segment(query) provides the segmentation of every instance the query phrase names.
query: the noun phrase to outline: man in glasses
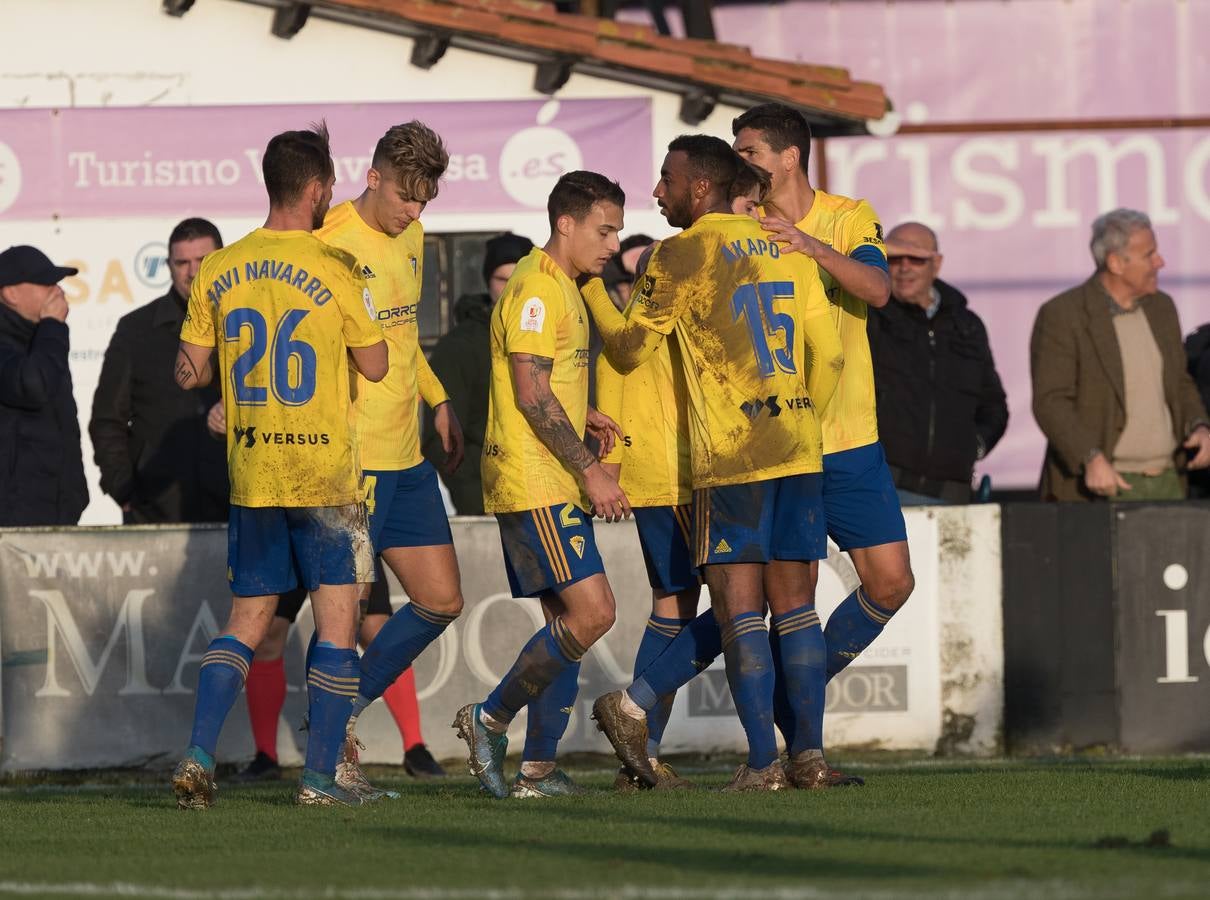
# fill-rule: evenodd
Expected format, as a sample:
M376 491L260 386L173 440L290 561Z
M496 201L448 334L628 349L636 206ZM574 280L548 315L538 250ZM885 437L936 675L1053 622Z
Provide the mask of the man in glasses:
M943 262L935 233L922 223L906 222L889 231L885 240L891 279L891 301L884 307L871 310L868 330L875 377L879 434L902 502L906 505L926 503L965 503L971 500L971 479L975 462L989 453L1005 432L1008 416L1005 393L996 371L985 327L960 291L937 277Z

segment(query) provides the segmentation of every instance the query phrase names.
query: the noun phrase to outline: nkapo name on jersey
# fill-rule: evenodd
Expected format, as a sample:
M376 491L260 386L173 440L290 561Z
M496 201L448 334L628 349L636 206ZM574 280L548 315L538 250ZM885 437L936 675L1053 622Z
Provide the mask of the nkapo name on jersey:
M239 266L234 266L214 279L206 294L208 298L216 307L225 293L241 283L267 279L285 283L303 293L317 306L325 305L332 297L332 292L324 286L320 279L309 275L308 271L300 267L296 269L291 263L267 259L246 262L243 266L243 282L241 282L241 270Z
M734 263L745 258L768 255L770 259L778 259L782 253L781 249L776 242L750 238L737 240L721 245L721 251L727 263Z

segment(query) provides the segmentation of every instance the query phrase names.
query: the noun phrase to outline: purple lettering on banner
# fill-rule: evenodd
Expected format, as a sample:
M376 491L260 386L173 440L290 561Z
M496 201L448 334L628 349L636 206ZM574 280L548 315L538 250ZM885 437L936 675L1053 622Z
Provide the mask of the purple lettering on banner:
M266 208L260 157L271 136L325 118L332 136L338 196L362 186L375 143L390 124L419 118L442 135L452 156L439 199L441 213L486 213L544 209L550 188L562 173L583 167L619 180L635 208L650 208L652 144L651 104L648 98L613 99L199 107L88 108L0 111L0 213L11 219L161 215L175 217L188 210L215 216L262 215Z

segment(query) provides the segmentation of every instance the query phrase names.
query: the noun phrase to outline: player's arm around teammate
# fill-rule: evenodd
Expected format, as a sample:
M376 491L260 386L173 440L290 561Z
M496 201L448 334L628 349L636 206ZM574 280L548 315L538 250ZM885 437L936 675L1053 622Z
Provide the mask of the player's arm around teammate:
M914 589L906 532L889 470L878 441L872 370L866 327L866 306L882 307L891 296L881 225L869 203L816 190L810 183L807 170L811 139L810 127L799 111L771 102L755 107L733 120L734 148L743 158L771 173L772 184L762 224L781 245L809 256L819 264L847 361L838 398L823 414L825 505L830 536L851 556L862 585L828 620L829 678L835 675L872 642Z

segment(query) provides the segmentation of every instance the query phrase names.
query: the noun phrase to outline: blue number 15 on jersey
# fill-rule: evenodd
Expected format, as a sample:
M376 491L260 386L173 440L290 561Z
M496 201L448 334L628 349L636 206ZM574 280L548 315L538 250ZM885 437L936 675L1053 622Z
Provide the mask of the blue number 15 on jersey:
M783 301L795 302L794 282L760 282L740 285L731 297L734 320L744 319L748 327L761 376L766 377L773 376L776 368L788 374L795 374L797 370L793 354L795 331L795 321L790 313L777 311L776 306ZM774 348L770 347L770 337L775 339Z
M227 342L240 341L246 328L250 332L251 344L232 364L230 375L232 395L236 404L257 406L266 404L270 388L277 402L287 406L299 406L307 403L315 393L317 363L315 349L306 342L292 338L293 332L310 311L306 309L291 309L284 314L273 329L271 345L269 331L265 318L259 311L249 308L238 308L230 311L224 321L224 337ZM267 386L263 371L257 372L259 364L269 354Z

